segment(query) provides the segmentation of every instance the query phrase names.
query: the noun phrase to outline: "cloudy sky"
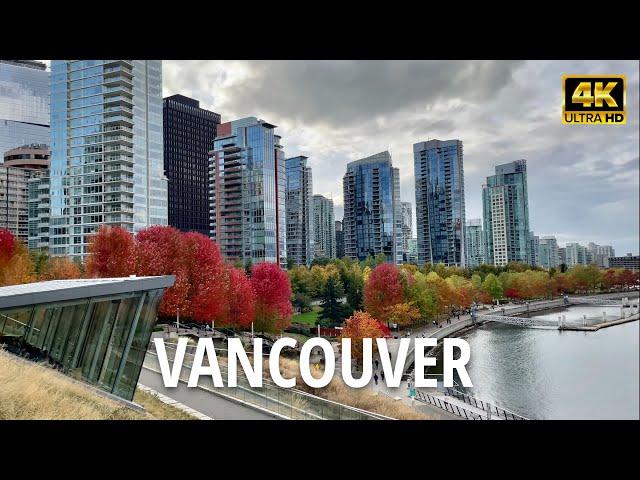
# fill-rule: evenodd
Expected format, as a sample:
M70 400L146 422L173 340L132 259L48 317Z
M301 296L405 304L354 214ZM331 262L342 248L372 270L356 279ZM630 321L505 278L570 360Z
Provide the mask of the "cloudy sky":
M202 107L221 113L223 122L254 115L278 126L287 156L306 155L313 169L314 192L334 198L337 219L343 218L342 179L347 162L389 149L395 166L400 167L402 200L415 204L412 144L429 139L462 139L464 147L466 218L482 217L481 190L487 175L492 175L494 165L522 158L527 160L531 228L539 235L555 235L560 243L569 242L612 244L619 255L639 250L639 184L638 61L164 61L163 86L165 96L180 93L200 100ZM627 74L627 124L623 126L562 125L561 119L561 75L566 74Z
M413 143L430 139L461 139L464 144L466 219L482 217L481 190L487 175L492 175L494 165L522 158L527 160L531 228L539 235L555 235L560 243L578 241L613 245L618 255L639 251L639 74L637 61L181 61L163 62L163 88L165 96L178 93L199 99L202 107L221 113L223 122L254 115L276 125L287 156L307 155L313 168L314 192L334 198L337 219L343 218L342 179L347 162L389 149L395 166L400 167L402 199L415 205L412 148ZM561 121L561 75L566 74L627 74L627 123L623 126L563 125Z

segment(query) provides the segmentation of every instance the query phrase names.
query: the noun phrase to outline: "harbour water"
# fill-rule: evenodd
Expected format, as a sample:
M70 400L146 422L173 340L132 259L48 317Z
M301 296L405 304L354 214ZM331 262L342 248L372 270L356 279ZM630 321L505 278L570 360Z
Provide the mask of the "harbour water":
M639 419L639 321L635 321L591 332L575 331L561 331L553 329L527 328L489 322L463 336L470 344L471 356L467 369L474 386L463 390L475 396L533 419ZM620 308L610 307L573 306L563 310L538 314L538 316L556 319L559 314L564 314L567 320L582 319L585 314L591 320L601 318L604 309L608 320L620 317Z

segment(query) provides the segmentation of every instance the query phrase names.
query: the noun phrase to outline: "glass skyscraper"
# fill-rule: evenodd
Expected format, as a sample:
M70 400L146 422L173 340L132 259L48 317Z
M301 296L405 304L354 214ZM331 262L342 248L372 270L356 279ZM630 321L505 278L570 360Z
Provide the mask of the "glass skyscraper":
M302 156L286 159L286 233L287 259L292 261L297 265L310 265L313 258L313 204L312 181L312 170L307 165L307 156Z
M163 99L164 161L165 172L168 179L168 224L186 232L191 230L208 236L210 230L209 207L209 186L208 182L209 154L213 146L217 126L221 120L221 116L217 113L201 108L198 100L180 95L174 95Z
M334 221L333 200L320 195L313 195L314 241L315 257L322 258L336 258L335 219Z
M387 258L387 262L402 264L402 213L400 201L399 170L393 167L390 153L385 151L348 164L346 173L343 178L344 211L343 228L345 256L362 260L383 253Z
M482 219L469 219L466 224L466 243L465 247L466 259L466 267L473 268L486 263L485 258L485 253L484 236L482 228Z
M529 220L526 160L519 160L505 164L495 166L495 175L487 177L487 182L483 187L483 212L487 263L492 265L503 266L510 262L531 263L531 245Z
M433 139L429 141L413 144L415 183L418 256L418 265L443 263L448 266L465 266L465 205L464 188L463 145L461 140L442 141Z
M539 250L538 252L539 266L547 269L552 268L556 268L560 266L560 258L559 247L556 238L552 236L542 236L539 241Z
M412 204L409 202L401 202L402 234L402 262L408 262L409 246L409 242L412 237L412 228L413 223L412 218Z
M286 181L285 159L279 136L274 133L276 126L254 117L219 124L213 150L210 154L209 166L211 227L211 238L218 243L224 257L231 261L245 263L271 262L286 267L286 211L285 207Z
M49 74L46 70L46 65L40 62L25 60L0 60L0 161L7 151L24 145L35 144L50 144L49 83Z
M50 185L51 208L50 229L50 252L54 255L85 256L87 251L89 237L103 224L121 227L133 233L152 225L164 225L168 224L167 201L167 180L164 174L163 157L162 63L158 60L57 60L51 64L51 162Z

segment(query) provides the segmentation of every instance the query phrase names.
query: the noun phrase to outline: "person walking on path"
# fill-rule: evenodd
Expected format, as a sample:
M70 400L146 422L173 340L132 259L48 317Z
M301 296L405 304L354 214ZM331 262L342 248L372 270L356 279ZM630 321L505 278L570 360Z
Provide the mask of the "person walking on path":
M378 385L378 377L377 373L374 373L373 379L374 378L375 385Z
M384 371L381 371L381 381L385 382L384 381Z
M375 361L375 370L378 370L379 362L377 358Z

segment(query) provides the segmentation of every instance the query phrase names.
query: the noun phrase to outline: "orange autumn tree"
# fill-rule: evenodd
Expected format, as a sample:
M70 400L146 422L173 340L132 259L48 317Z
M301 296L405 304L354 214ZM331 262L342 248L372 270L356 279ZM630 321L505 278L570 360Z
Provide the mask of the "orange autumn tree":
M15 239L15 238L9 229L0 229L0 286L14 285L33 282L36 280L35 267L27 248L23 243Z
M48 259L40 275L40 280L44 281L51 280L74 279L81 278L81 271L77 263L67 257L53 257Z
M392 305L387 308L385 313L389 322L402 326L410 325L416 322L422 317L419 309L415 307L410 303L397 303L399 304Z
M341 338L351 338L351 350L352 358L357 359L361 361L363 356L363 338L370 338L374 339L386 337L390 334L389 329L381 322L373 317L368 312L357 311L345 321L342 331ZM377 351L377 346L375 340L373 340L373 352Z

